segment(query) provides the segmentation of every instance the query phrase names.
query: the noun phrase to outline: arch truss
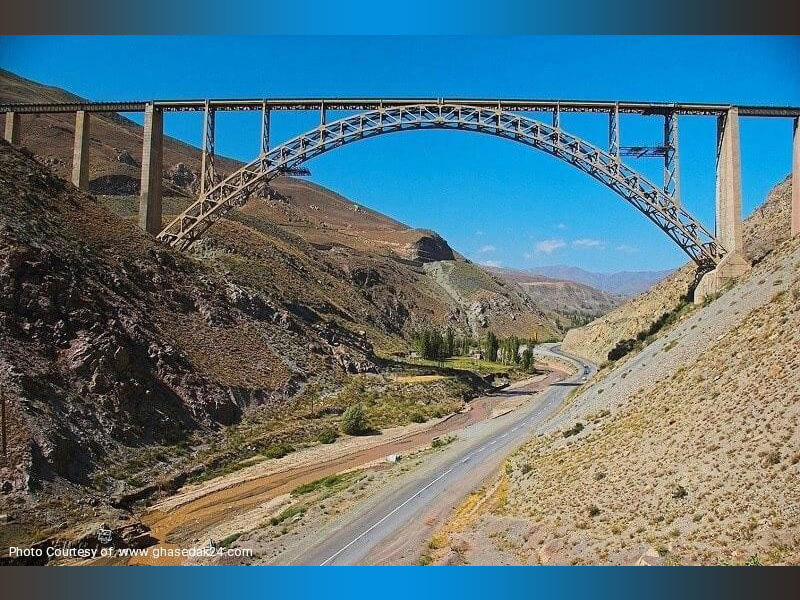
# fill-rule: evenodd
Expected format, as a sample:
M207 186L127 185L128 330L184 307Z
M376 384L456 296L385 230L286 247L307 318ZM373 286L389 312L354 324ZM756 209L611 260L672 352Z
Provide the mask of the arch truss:
M323 122L317 128L264 152L260 156L212 187L158 234L158 238L172 246L187 249L217 220L234 207L244 204L253 192L260 191L265 183L317 156L345 144L386 133L420 129L455 129L484 133L513 140L538 149L561 159L593 177L614 191L662 229L693 260L703 269L713 268L727 251L700 222L684 209L675 195L652 183L620 160L618 153L611 154L588 142L562 130L558 124L550 125L515 112L497 108L441 103L426 103L380 108L352 115L329 123Z

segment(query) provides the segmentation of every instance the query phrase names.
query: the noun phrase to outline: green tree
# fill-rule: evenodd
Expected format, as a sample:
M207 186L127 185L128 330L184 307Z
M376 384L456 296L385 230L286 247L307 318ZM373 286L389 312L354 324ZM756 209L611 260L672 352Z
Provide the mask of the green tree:
M344 412L342 417L341 428L343 432L349 435L357 435L363 433L366 429L367 425L366 418L363 408L360 404L355 404L347 408Z
M516 364L520 362L520 355L519 350L521 345L520 340L517 336L512 336L510 340L509 347L511 355L510 356L512 362Z
M465 356L469 355L471 346L472 346L472 342L471 337L469 333L464 335L461 341L462 345L461 346L461 356Z
M444 357L452 357L455 353L455 337L452 328L448 327L445 334L444 341Z
M496 361L497 359L499 347L499 341L496 335L490 330L487 334L485 349L487 359L491 361Z
M521 366L524 371L529 371L531 368L533 360L533 353L529 346L523 351L521 359Z

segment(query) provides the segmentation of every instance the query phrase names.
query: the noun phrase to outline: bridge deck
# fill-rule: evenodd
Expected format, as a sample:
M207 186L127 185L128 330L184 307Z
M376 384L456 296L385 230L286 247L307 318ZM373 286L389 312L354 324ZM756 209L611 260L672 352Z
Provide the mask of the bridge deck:
M506 99L426 98L315 98L294 99L283 98L255 98L251 99L211 99L208 104L216 110L234 111L261 110L265 104L271 110L369 110L415 104L448 103L482 107L496 107L503 110L520 111L552 111L557 109L562 112L607 113L617 109L622 113L633 113L649 115L664 115L675 112L687 115L720 115L735 105L708 103L666 103L662 102ZM203 111L207 100L144 100L96 102L18 104L0 104L0 112L31 113L66 113L79 111L96 112L143 112L149 103L164 111ZM800 117L800 106L775 106L743 105L738 107L740 116L779 117Z

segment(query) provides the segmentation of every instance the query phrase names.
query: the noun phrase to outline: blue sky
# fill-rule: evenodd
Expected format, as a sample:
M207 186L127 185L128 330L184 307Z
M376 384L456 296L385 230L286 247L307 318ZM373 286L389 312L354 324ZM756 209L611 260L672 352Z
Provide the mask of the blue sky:
M739 104L800 104L800 37L769 38L703 37L361 37L86 37L0 37L0 65L29 78L66 89L93 100L133 98L360 96L508 97L721 102ZM410 225L438 230L459 251L477 261L518 268L549 264L570 264L601 271L673 268L683 263L687 257L646 218L594 180L552 157L507 140L458 131L416 131L375 138L344 147L309 162L313 180ZM745 215L762 202L769 188L791 171L791 122L787 119L743 119L741 126ZM715 123L712 117L681 117L682 196L687 207L713 231ZM258 114L218 115L217 152L243 159L252 159L258 151ZM658 144L663 120L623 115L621 122L622 145ZM606 115L563 115L562 127L599 144L607 144ZM317 125L318 114L281 113L274 115L273 142L285 139ZM198 145L200 138L200 115L172 113L166 117L165 132ZM658 158L631 160L631 164L659 183L663 166Z

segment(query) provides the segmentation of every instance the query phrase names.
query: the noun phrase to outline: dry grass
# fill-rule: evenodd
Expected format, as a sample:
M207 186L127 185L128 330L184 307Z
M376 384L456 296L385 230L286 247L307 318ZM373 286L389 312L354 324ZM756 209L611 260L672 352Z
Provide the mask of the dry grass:
M524 563L540 561L539 551L556 539L564 541L556 552L546 553L551 562L632 563L648 547L658 549L664 561L673 564L743 564L755 556L762 564L800 563L800 488L797 484L800 431L800 308L789 293L775 296L767 306L748 315L739 326L710 350L677 372L668 382L645 387L633 396L629 405L601 427L589 428L567 440L557 435L538 439L520 449L509 461L507 504L496 503L490 512L495 521L506 514L538 525L540 540L522 553ZM800 289L797 278L791 290Z

